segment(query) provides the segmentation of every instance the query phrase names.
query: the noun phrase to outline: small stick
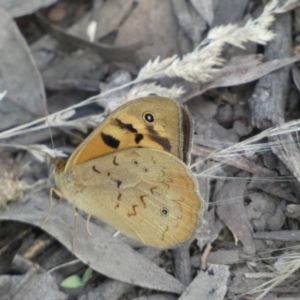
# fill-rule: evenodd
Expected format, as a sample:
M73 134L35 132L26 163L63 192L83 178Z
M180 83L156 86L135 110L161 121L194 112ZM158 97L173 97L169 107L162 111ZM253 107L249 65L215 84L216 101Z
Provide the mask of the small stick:
M207 263L207 259L210 252L212 248L211 244L209 243L208 243L204 251L204 252L201 257L201 263L200 270L206 271L205 270L208 268Z
M90 230L89 226L91 215L89 214L87 218L86 227L86 229L88 233L91 237L94 237Z
M74 228L73 235L72 250L72 254L76 253L75 252L76 240L76 236L78 221L78 214L75 206L73 202L72 207L74 215Z

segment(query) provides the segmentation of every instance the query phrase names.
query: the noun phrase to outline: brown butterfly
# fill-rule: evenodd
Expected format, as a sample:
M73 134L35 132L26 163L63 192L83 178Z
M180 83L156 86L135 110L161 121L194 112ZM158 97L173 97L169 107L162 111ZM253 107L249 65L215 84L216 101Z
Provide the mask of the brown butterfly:
M155 96L138 99L127 103L108 116L83 142L72 154L67 161L57 160L54 172L54 177L58 194L88 214L99 218L129 236L140 241L145 244L162 248L175 247L192 237L204 209L204 202L199 194L197 182L190 170L181 160L188 162L191 142L192 128L189 114L172 99Z

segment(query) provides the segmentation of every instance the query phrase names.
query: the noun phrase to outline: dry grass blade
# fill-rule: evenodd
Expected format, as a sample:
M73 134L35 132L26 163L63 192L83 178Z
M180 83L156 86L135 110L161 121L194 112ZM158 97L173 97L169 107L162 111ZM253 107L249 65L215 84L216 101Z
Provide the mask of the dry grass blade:
M299 253L295 253L291 254L286 254L282 256L280 262L277 263L277 270L272 273L269 274L271 274L273 278L255 288L248 292L248 294L256 293L260 293L258 297L255 298L255 300L260 300L276 286L282 283L300 268L300 257Z
M156 94L165 97L174 98L172 99L180 98L185 92L184 88L180 86L174 85L169 88L166 88L161 86L154 82L153 83L136 85L126 94L126 97L124 103L137 98L149 96L151 94Z
M225 26L220 26L212 29L208 34L207 38L192 52L187 54L181 59L177 56L174 56L161 61L159 61L159 57L153 61L149 61L141 70L138 76L139 79L144 79L157 76L179 77L191 82L204 82L211 78L212 74L220 67L224 64L225 60L220 57L222 49L226 43L242 48L245 42L250 41L260 44L265 44L274 38L275 34L267 28L274 22L274 15L278 2L274 0L272 0L265 8L262 14L255 20L250 19L243 27L233 24L229 24Z
M265 150L269 150L271 146L276 146L276 144L262 143L255 144L253 143L258 142L264 138L266 138L285 134L290 133L298 132L300 128L300 120L294 120L286 123L278 127L270 128L264 131L257 135L243 141L235 144L225 149L213 151L209 156L205 158L205 160L210 159L215 159L226 158L236 156L239 152L240 154L246 151L256 151L259 149ZM191 169L200 164L204 161L198 161L191 166Z
M8 144L10 143L0 143L0 148L8 148L12 149L25 150L32 154L35 158L37 160L41 162L45 162L46 161L46 157L47 155L51 157L66 157L66 155L61 151L53 149L50 148L45 145L38 144L30 145Z
M164 87L160 85L155 82L151 82L153 83L137 84L135 85L122 97L117 98L112 101L107 101L106 108L106 112L111 112L117 108L121 105L132 100L139 98L146 97L150 95L158 95L164 97L168 97L174 99L181 97L185 92L185 91L182 87L175 84L169 88Z

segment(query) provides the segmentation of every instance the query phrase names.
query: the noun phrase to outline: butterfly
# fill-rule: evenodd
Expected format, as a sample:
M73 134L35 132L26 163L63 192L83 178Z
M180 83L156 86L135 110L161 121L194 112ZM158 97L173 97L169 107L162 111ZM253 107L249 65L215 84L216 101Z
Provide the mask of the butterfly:
M130 237L138 240L147 245L162 248L168 248L175 247L192 238L198 225L205 206L199 192L197 181L184 161L189 163L189 155L192 139L193 127L189 113L172 99L156 96L133 100L121 106L113 112L77 147L68 160L57 159L53 173L56 186L55 190L59 196L68 200L73 206L82 210L90 216L97 217Z

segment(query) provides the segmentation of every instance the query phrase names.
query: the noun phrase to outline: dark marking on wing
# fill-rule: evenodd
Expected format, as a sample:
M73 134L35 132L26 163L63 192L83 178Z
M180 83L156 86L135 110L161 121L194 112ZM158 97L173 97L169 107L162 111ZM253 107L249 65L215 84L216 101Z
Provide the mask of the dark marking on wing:
M169 185L165 182L162 183L165 184L167 187L167 189L170 189L170 185Z
M141 194L140 199L144 207L145 209L146 207L146 202L144 200L145 197L147 197L147 195L142 195Z
M119 165L116 161L116 157L115 155L113 162L114 165L118 166Z
M112 148L117 149L119 147L120 141L116 139L112 136L104 133L102 131L100 135L102 140L107 146L108 146Z
M122 183L122 181L118 180L114 180L117 184L117 188L120 188L120 186Z
M166 178L163 183L169 182L167 183L171 183L174 181L169 177L170 176L166 174L165 169L167 168L163 168L161 171L163 175L163 177L165 177Z
M147 127L147 131L148 129L150 139L156 142L163 147L164 150L168 152L171 152L171 146L170 142L168 138L159 136L158 132L152 128L154 127L149 125Z
M140 141L144 138L143 134L136 134L135 139L135 143L138 144L139 144Z
M138 207L138 205L133 205L132 207L133 213L128 213L129 218L130 217L138 214L136 212L136 207Z
M108 172L107 174L108 178L110 176L110 172Z
M117 199L119 202L121 200L122 194L119 192Z
M151 188L150 189L152 196L154 192L153 191L153 190L158 188L157 187L156 185L155 187Z
M119 206L119 203L117 203L114 208L115 209L119 208L120 204Z
M97 169L95 165L92 167L92 169L93 171L99 174L100 174L102 173L98 170Z
M172 183L173 181L173 179L169 177L167 177L168 181L166 182Z
M117 125L120 129L125 129L133 133L137 133L138 131L132 126L133 125L129 123L127 124L128 123L123 123L120 119L116 118L115 120Z

